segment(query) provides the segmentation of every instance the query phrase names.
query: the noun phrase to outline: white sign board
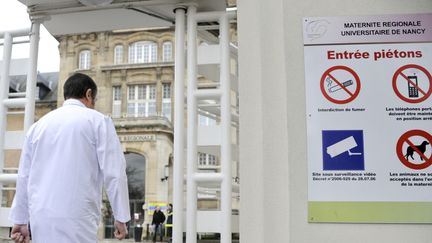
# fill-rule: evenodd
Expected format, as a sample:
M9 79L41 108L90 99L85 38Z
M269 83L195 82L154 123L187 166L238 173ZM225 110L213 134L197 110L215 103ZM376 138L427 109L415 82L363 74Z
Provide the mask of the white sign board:
M312 17L304 18L303 24L304 34L304 45L328 44L367 43L393 43L430 41L432 38L432 21L431 23L432 14L415 14L411 15L391 15L369 16L332 17Z
M432 14L402 16L398 15L353 17L304 18L304 38L305 72L307 107L309 218L310 222L432 223L432 215L420 212L426 208L432 209L432 125ZM321 34L311 38L310 25L318 19L327 25L325 31L321 30ZM343 38L344 31L355 27L358 34ZM387 29L390 34L372 35L367 31Z

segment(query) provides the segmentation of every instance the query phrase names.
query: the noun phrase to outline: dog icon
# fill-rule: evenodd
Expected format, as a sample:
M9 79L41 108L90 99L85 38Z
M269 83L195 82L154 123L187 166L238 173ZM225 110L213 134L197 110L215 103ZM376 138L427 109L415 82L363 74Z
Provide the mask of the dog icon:
M426 145L429 145L429 142L425 141L424 141L419 145L414 146L419 150L417 151L422 152L420 153L424 154L426 150ZM409 146L406 151L405 158L409 161L408 157L410 157L414 160L413 156L414 152L417 152L413 147ZM419 154L421 161L423 161L423 157Z

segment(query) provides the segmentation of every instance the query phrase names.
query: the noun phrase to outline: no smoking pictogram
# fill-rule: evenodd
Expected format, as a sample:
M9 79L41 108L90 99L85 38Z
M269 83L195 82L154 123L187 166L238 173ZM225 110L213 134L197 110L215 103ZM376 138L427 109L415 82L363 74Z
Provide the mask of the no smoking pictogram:
M432 77L430 73L423 67L415 64L409 64L399 68L395 73L393 77L392 82L393 89L397 96L404 101L411 103L419 103L429 98L432 93Z
M334 103L339 104L345 104L350 102L354 100L358 95L360 91L361 84L360 83L360 79L356 72L350 68L345 66L335 66L325 71L321 78L320 85L321 91L325 98Z
M432 156L430 151L432 142L432 136L428 133L422 130L410 130L402 135L399 139L396 146L396 152L399 159L405 166L412 169L419 170L424 169L432 165ZM422 163L414 163L414 160L420 160ZM405 142L408 146L404 147Z

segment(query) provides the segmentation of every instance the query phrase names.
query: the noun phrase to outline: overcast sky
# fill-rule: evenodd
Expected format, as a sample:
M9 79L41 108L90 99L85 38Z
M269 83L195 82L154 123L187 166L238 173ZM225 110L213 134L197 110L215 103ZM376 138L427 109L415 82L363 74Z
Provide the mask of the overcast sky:
M27 12L27 8L17 0L0 0L0 31L17 29L30 28L31 24ZM38 67L38 71L43 72L59 71L59 62L58 43L42 25L39 47ZM27 58L29 55L29 44L21 44L19 45L14 45L12 53L12 58ZM0 45L0 59L3 59L3 47Z

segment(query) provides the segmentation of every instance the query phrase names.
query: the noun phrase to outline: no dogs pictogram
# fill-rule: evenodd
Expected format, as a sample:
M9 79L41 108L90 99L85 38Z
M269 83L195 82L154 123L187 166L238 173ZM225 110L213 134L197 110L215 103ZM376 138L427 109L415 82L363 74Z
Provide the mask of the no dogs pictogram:
M399 159L403 164L409 168L419 170L424 169L432 165L432 158L431 151L432 137L429 133L422 130L410 130L402 135L399 139L396 146L396 152ZM403 145L407 144L407 146Z
M321 78L320 85L321 91L325 98L334 103L339 104L345 104L350 102L354 100L358 95L360 91L361 84L360 83L360 79L356 72L350 68L345 66L335 66L325 71Z
M419 103L429 98L432 93L432 77L430 73L424 67L414 64L410 64L401 67L396 71L393 77L392 82L393 89L397 96L404 101L411 103Z

